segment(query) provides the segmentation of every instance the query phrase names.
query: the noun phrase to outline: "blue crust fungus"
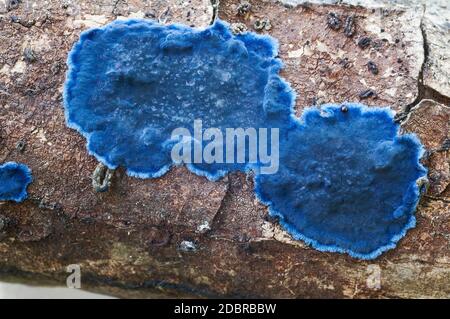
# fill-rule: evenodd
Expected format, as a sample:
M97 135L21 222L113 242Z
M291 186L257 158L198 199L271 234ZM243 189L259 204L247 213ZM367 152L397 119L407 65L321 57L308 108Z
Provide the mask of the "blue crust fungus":
M422 154L421 144L414 135L398 135L398 126L394 123L391 111L381 108L369 108L356 104L344 104L343 106L327 105L320 109L307 109L297 124L297 128L290 131L286 140L280 146L280 168L276 174L268 175L257 175L256 180L256 191L259 198L270 207L270 213L274 216L278 216L282 225L292 234L295 239L302 240L321 251L344 252L361 259L372 259L389 249L394 248L398 240L405 235L406 231L416 225L414 213L419 197L420 189L416 182L426 175L426 171L419 161Z
M32 182L31 171L26 165L21 164L13 162L8 162L0 166L0 201L10 201L21 202L27 198L27 193L26 189L28 185Z
M277 57L277 46L272 38L249 33L234 36L225 23L218 21L207 29L199 30L180 25L163 26L148 20L133 20L115 21L102 28L92 29L84 32L71 51L68 61L69 68L65 89L66 120L69 126L76 129L87 138L89 152L110 168L125 167L129 175L145 178L162 176L173 164L170 146L183 139L192 145L191 152L198 146L203 149L207 141L196 138L194 120L201 120L201 132L205 134L206 128L216 128L223 132L228 128L261 128L279 127L281 122L289 122L294 98L291 88L277 75L282 65ZM258 162L231 163L201 163L194 160L187 165L190 170L213 180L220 178L228 171L245 170L258 166ZM170 132L177 128L187 128L193 137L186 140L187 133L175 141Z
M415 183L427 173L419 162L422 150L420 143L413 135L399 135L391 113L386 109L365 107L359 104L329 105L320 109L307 109L300 120L294 117L293 108L295 97L291 87L278 76L283 63L277 58L277 44L272 38L251 33L233 35L226 24L220 20L202 31L180 25L163 26L148 20L114 21L104 27L85 31L71 51L68 61L69 68L64 95L67 124L85 136L89 152L111 169L121 166L126 168L129 175L145 178L154 178L163 175L172 165L184 163L195 173L216 180L228 172L255 170L255 190L258 198L268 206L271 214L280 218L280 222L294 238L304 241L319 250L347 253L356 258L370 259L395 246L397 241L415 224L414 212L419 198L419 188ZM279 166L270 174L262 172L262 154L250 160L250 142L236 145L227 161L196 162L196 148L205 149L205 145L229 128L268 129L268 141L276 135L281 144L274 146L270 141L265 152L278 155ZM195 160L174 162L172 152L176 143L189 144L187 157ZM211 154L213 158L224 157L224 145L218 143ZM238 147L244 148L245 158L237 159ZM172 133L180 128L185 131L176 138Z

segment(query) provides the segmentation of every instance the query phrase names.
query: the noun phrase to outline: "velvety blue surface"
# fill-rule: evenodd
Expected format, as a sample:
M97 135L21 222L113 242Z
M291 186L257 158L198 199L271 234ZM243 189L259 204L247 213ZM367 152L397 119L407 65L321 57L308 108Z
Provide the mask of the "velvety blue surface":
M426 175L426 169L418 162L422 152L421 144L414 135L406 135L398 136L398 126L394 123L392 113L386 109L370 108L355 104L345 104L347 111L343 112L339 105L328 105L319 109L307 109L297 124L297 128L290 131L287 138L280 146L280 170L274 175L257 175L256 180L256 191L259 198L270 207L271 214L280 217L281 223L296 239L300 239L322 251L345 252L362 259L372 259L389 249L394 248L397 241L405 235L407 229L415 226L414 212L419 198L419 188L416 184L416 180Z
M288 122L294 100L292 89L277 75L282 64L277 58L277 45L271 38L249 33L235 37L223 22L218 21L211 27L201 31L180 25L163 26L147 20L114 21L101 29L93 29L84 33L69 55L69 69L65 90L66 119L69 126L75 128L87 138L89 151L110 168L125 167L130 175L141 177L157 177L165 173L172 164L170 153L171 147L175 141L170 141L171 130L180 127L192 129L194 120L202 119L204 128L213 127L221 129L230 128L252 128L280 126L282 122ZM236 164L188 165L191 170L212 179L218 179L230 170L248 170L250 164Z
M13 162L8 162L0 166L0 200L4 201L9 200L17 202L21 202L26 199L27 195L26 187L32 182L31 171L26 165L20 164Z
M179 25L164 26L145 20L115 21L102 28L90 30L82 34L69 56L69 69L64 93L67 123L86 137L89 152L110 168L125 167L130 175L146 178L160 177L173 165L170 154L171 147L176 141L170 139L171 131L179 126L191 129L194 119L202 119L203 127L232 128L280 128L280 169L274 175L258 175L258 164L188 164L189 170L214 180L231 171L256 170L256 194L270 208L270 214L279 216L282 224L293 236L323 251L345 252L357 258L370 259L395 246L396 242L415 224L414 211L420 194L415 181L427 173L419 163L422 149L417 139L410 135L398 136L398 127L388 109L370 108L355 104L346 104L346 110L342 111L341 106L330 105L320 109L308 109L300 121L293 116L294 95L288 84L278 76L282 64L277 58L277 46L271 38L248 33L234 37L223 22L219 21L205 30L197 30Z

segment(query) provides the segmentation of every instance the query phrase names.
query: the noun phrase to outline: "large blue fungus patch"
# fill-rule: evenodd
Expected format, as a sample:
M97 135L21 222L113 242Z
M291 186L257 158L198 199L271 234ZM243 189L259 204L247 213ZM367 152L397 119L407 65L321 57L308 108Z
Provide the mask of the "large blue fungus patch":
M89 152L110 168L125 167L130 175L145 178L161 177L173 164L171 150L177 141L170 137L175 128L186 128L192 133L186 142L195 145L206 142L195 138L195 120L202 120L202 133L207 128L217 128L222 132L229 128L279 128L279 170L274 174L260 174L261 162L251 163L247 157L241 163L234 157L232 163L191 163L187 165L191 171L214 180L231 171L246 171L252 168L256 173L256 191L258 198L269 206L270 211L295 238L303 241L322 251L344 252L358 258L370 259L395 246L397 241L415 224L414 212L419 196L419 189L415 182L427 173L419 162L422 150L419 141L412 135L398 135L398 127L388 109L368 108L358 104L328 105L321 109L308 109L300 120L294 117L293 106L295 98L291 88L278 76L282 65L277 57L277 46L272 38L249 33L233 36L225 23L219 21L203 31L180 25L163 26L147 20L115 21L102 28L92 29L83 33L68 58L69 69L64 94L67 123L86 137Z
M9 201L21 202L26 199L27 195L27 186L32 182L31 171L26 165L20 164L13 162L8 162L0 166L0 200L3 201L11 200Z
M282 63L277 58L277 45L271 38L250 33L234 36L223 22L219 21L205 30L198 30L180 25L165 26L146 20L114 21L103 28L89 30L83 33L71 52L68 61L69 69L65 89L66 120L69 126L76 129L87 138L89 152L110 168L125 167L130 175L144 178L161 176L172 166L171 147L177 141L171 140L171 132L177 128L186 128L194 135L194 120L202 120L202 132L207 128L216 128L225 133L225 128L263 128L279 127L283 123L289 123L294 97L291 89L278 75ZM216 163L205 165L201 163L187 165L190 170L214 180L221 177L228 171L245 170L259 165L232 161L236 164ZM208 142L191 139L190 144L201 143L201 149Z
M270 207L270 214L279 217L282 224L296 239L302 240L321 251L344 252L358 258L371 259L394 247L399 239L404 236L407 230L415 226L414 212L419 198L420 189L416 181L426 175L426 170L419 162L422 152L421 144L414 135L398 135L398 126L394 123L392 113L386 109L370 108L355 104L349 104L342 106L328 105L320 109L309 109L305 111L296 128L289 131L287 139L280 146L280 170L274 175L257 175L256 180L256 191L260 199Z

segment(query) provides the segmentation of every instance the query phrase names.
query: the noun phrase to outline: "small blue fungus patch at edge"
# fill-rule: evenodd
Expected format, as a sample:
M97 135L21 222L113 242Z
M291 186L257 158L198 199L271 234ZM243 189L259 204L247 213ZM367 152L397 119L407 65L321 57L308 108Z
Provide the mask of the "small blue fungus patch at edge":
M28 196L26 190L28 186L32 181L31 171L26 165L13 162L8 162L0 166L0 200L3 201L11 200L9 201L21 202L25 200Z
M114 21L104 27L85 31L68 56L69 67L64 94L67 124L85 136L89 152L110 168L125 167L129 175L144 178L154 178L163 175L173 164L170 151L176 141L170 137L173 129L182 127L194 132L193 121L201 118L203 128L275 128L280 129L279 168L275 174L258 174L261 163L234 163L188 164L188 170L216 181L230 171L256 171L255 190L258 198L269 206L270 215L279 217L282 225L295 239L302 240L319 250L346 253L356 258L373 259L396 244L415 223L414 213L419 197L418 179L426 175L426 170L419 162L422 152L421 144L414 135L399 135L390 110L348 103L344 112L339 105L328 105L320 109L307 109L300 120L294 116L295 95L292 89L278 74L283 65L277 57L277 43L270 37L247 33L233 36L226 23L219 21L202 31L177 24L165 26L146 20ZM195 137L187 142L193 144L197 142Z

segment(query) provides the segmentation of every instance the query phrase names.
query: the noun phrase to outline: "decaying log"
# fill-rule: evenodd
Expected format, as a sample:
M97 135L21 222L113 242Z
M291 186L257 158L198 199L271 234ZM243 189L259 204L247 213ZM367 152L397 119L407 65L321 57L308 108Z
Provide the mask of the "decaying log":
M23 1L13 8L4 0L0 0L0 162L15 161L26 163L33 171L34 181L29 188L29 199L20 204L0 202L0 274L2 279L40 284L65 284L68 264L80 264L83 288L124 297L350 297L450 297L450 162L449 60L444 58L448 53L449 30L436 22L433 15L449 19L447 10L436 12L419 4L415 6L381 7L353 6L350 0L340 5L325 5L326 1L306 5L301 1L250 1L251 9L242 11L239 0L222 0L218 6L202 0L182 1L92 1L81 4L76 0L62 1ZM115 171L107 193L93 190L91 177L98 163L87 153L83 137L65 126L62 96L67 54L83 29L125 17L138 17L156 19L163 23L180 22L199 27L208 25L216 15L239 29L246 29L272 35L279 40L281 57L286 65L282 75L298 93L296 108L298 116L305 107L331 102L360 101L370 105L392 106L404 131L418 134L428 151L424 161L430 170L430 186L417 211L417 227L409 232L396 248L371 261L360 261L345 255L319 252L291 238L268 214L266 207L256 200L253 190L253 176L234 172L216 183L195 175L183 168L175 168L159 179L145 180L128 177L121 168ZM330 26L326 21L330 12L342 18L342 27ZM346 17L354 19L353 34L344 33ZM363 37L371 38L372 48L362 49L358 42ZM367 97L360 93L369 89L376 93ZM367 66L370 61L375 64L378 72Z

